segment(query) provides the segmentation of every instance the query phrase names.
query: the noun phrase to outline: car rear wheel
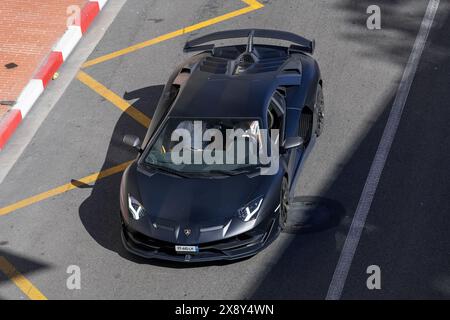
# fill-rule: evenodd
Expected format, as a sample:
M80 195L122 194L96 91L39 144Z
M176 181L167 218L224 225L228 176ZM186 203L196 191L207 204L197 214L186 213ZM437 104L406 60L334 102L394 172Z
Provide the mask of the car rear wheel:
M282 230L286 229L288 213L289 197L288 182L286 178L283 178L280 195L280 200L279 221L279 225L281 229Z
M322 87L319 84L318 88L317 99L316 103L317 107L317 119L316 136L318 137L322 134L323 130L324 123L325 109L324 99Z

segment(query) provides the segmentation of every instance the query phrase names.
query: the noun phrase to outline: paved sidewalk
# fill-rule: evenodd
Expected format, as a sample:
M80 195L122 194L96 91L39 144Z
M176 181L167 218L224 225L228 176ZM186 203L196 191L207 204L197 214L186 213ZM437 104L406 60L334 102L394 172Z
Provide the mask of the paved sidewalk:
M0 45L0 105L0 119L10 109L9 102L13 103L41 64L42 64L56 42L64 33L66 29L67 13L67 8L72 5L78 5L81 9L87 0L14 0L2 0L0 7L0 33L2 37Z

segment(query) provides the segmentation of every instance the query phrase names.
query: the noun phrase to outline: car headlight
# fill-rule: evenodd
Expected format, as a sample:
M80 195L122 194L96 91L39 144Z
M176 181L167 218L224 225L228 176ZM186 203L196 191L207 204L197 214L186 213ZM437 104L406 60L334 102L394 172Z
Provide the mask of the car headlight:
M135 220L138 220L145 215L145 210L143 206L133 197L129 194L128 197L128 207L130 212L132 216Z
M244 207L239 209L238 212L238 216L242 221L247 222L251 220L256 219L257 215L263 201L263 197L261 197L254 200L249 203Z

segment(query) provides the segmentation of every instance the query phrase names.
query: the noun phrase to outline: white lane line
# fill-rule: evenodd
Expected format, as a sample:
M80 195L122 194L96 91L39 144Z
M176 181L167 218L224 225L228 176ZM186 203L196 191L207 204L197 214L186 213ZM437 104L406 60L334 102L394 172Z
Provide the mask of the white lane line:
M328 300L336 300L340 299L354 255L357 248L366 219L377 188L378 183L398 127L405 104L417 69L422 54L439 5L440 0L430 0L418 34L404 72L385 128L366 181L354 216L337 265L330 284L326 298Z

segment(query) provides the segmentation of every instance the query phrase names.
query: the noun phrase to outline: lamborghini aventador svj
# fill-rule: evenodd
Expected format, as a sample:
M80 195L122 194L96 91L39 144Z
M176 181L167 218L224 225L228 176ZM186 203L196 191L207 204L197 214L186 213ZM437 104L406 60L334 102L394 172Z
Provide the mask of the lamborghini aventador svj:
M138 137L126 135L123 142L137 150L138 157L124 172L121 184L120 199L123 244L129 252L143 257L190 262L237 259L253 255L269 245L286 226L289 204L292 198L301 166L323 128L324 106L321 74L317 63L313 58L314 42L292 33L272 30L246 29L217 32L186 42L185 52L200 51L179 66L172 75L165 87L145 138L141 141ZM213 41L246 38L245 44L215 46ZM285 46L255 43L256 37L289 43Z

